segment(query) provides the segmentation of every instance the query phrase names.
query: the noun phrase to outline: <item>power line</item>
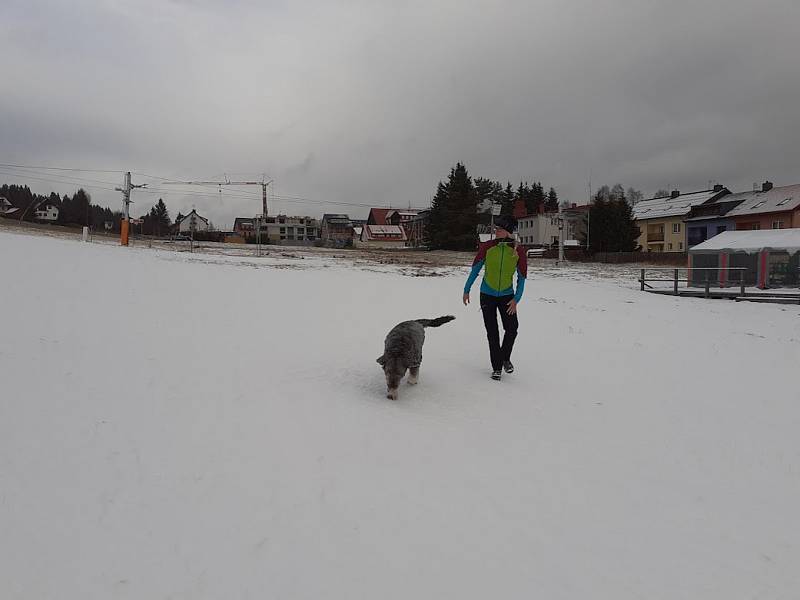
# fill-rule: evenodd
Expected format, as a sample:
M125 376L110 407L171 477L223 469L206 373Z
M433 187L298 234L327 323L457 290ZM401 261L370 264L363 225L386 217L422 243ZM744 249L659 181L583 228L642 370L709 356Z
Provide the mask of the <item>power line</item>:
M87 169L75 168L55 167L24 165L0 163L0 167L9 167L18 168L35 169L82 172L99 173L124 173L124 171L118 170L107 170Z
M51 183L78 185L91 189L107 191L117 191L116 188L84 184L79 182L97 183L109 186L115 186L115 182L64 175L58 175L47 173L14 172L0 171L0 174L24 178ZM288 203L304 203L318 205L350 206L360 208L378 208L373 204L343 201L325 200L317 200L299 196L279 195L275 194L271 197L277 201ZM124 174L124 171L118 170L85 169L77 168L54 167L0 163L0 167L7 167L15 169L40 169L48 171L64 171L94 173L117 173ZM144 188L139 191L151 194L160 194L164 196L176 195L194 197L218 198L217 194L192 191L187 191L158 188ZM243 191L235 192L225 192L226 197L247 200L259 197L259 193ZM164 181L171 181L171 179L159 176L136 172L136 175ZM415 210L425 210L417 206Z

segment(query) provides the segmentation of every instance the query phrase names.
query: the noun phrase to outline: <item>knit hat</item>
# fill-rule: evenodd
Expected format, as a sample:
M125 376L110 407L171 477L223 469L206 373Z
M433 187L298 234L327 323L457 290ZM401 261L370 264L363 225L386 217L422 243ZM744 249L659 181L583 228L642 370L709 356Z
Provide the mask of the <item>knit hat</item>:
M513 216L509 215L500 215L494 219L494 225L507 231L512 234L517 228L517 220Z

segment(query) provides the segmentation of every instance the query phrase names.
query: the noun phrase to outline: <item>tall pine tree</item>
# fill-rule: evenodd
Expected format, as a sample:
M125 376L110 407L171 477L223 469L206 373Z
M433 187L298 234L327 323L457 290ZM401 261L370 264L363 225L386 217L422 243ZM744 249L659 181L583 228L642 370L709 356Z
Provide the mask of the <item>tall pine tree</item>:
M432 249L470 250L475 248L477 241L477 231L478 215L477 210L478 196L464 164L458 163L451 171L446 184L440 182L432 203L428 229L429 238Z

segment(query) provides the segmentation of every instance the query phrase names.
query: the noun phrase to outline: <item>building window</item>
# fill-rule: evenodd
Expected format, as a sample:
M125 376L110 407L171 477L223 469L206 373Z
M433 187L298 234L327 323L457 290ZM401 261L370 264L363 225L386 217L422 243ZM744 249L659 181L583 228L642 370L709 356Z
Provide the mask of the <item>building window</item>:
M286 229L285 227L281 227L280 230L280 234L284 234L286 233Z
M683 243L681 242L679 242L679 250L683 250Z
M751 230L760 230L760 223L753 223L751 227Z
M668 249L671 250L673 249L673 244L671 243L668 244Z
M673 226L673 233L680 233L681 229L681 227L680 223L674 223Z
M784 227L784 223L781 219L777 221L773 221L772 225L772 229L783 229Z

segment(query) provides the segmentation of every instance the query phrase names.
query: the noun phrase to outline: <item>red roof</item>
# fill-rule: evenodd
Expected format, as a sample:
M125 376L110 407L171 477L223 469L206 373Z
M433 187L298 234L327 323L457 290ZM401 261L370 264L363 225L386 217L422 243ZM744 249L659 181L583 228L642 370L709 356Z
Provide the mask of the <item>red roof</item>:
M384 208L371 208L368 218L367 223L371 225L388 225L386 218L388 214L392 209Z

